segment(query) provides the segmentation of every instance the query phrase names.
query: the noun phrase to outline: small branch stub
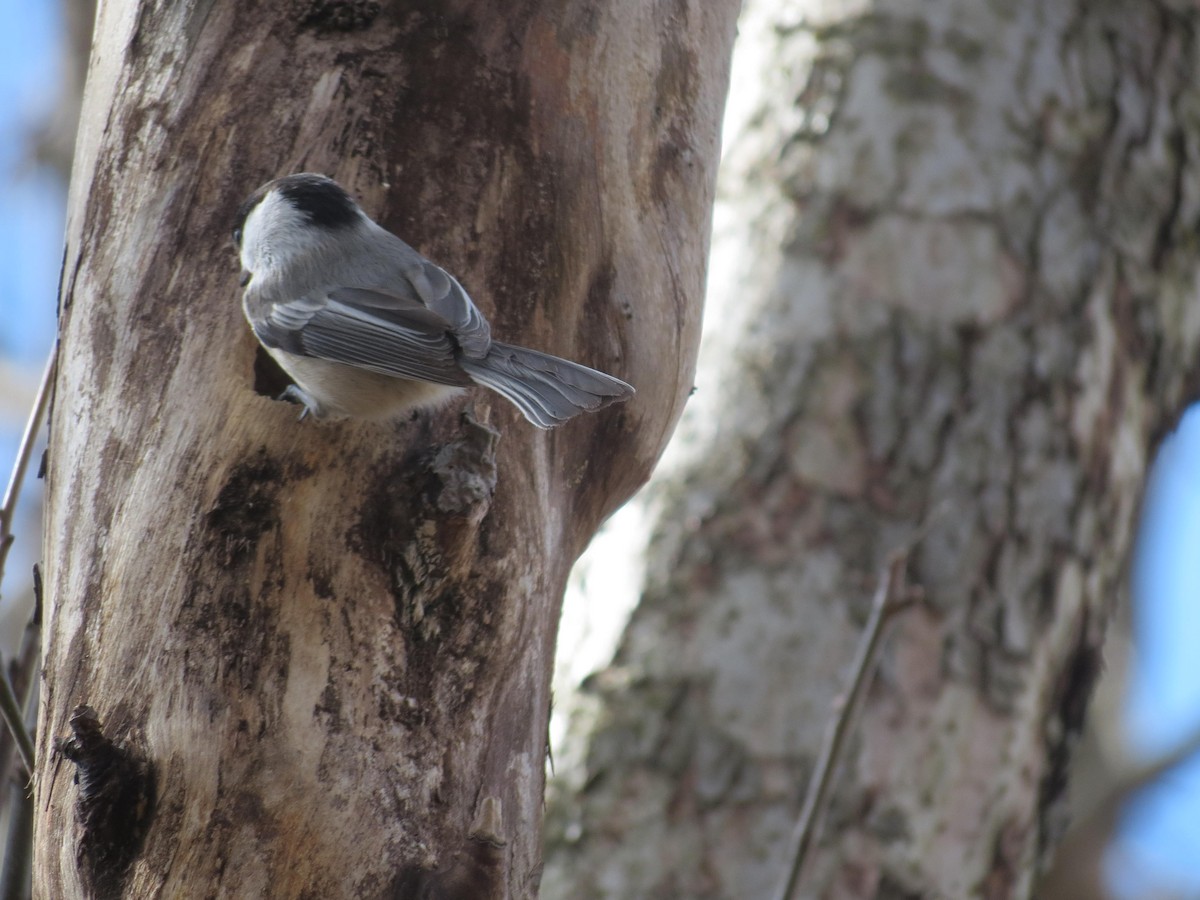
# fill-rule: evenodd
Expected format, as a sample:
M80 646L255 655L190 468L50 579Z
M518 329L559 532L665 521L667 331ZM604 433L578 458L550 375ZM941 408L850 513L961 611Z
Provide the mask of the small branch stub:
M154 807L155 789L152 765L133 753L128 746L120 746L104 735L96 712L90 706L78 706L69 720L74 736L57 741L56 752L77 766L75 781L79 789L75 812L82 827L77 856L82 876L98 898L118 897L130 866L141 848Z

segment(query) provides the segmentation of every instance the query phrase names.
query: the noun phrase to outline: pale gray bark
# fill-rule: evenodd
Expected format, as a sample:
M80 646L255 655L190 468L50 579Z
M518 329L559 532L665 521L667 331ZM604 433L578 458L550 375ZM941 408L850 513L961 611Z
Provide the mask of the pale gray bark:
M717 235L738 244L726 277L713 277L706 328L711 338L681 468L650 493L654 525L644 589L611 667L591 679L585 774L554 801L544 896L767 898L778 882L799 801L883 558L933 517L910 570L928 602L900 620L850 750L803 897L1027 897L1064 821L1065 771L1101 657L1105 623L1121 596L1147 455L1200 376L1195 223L1200 212L1197 13L1190 4L885 2L866 7L791 0L748 5L730 98L747 106L729 146Z
M562 586L572 562L599 522L646 478L691 388L721 119L736 1L398 4L131 2L101 4L76 153L61 304L62 350L50 439L46 537L46 658L39 737L35 887L38 897L533 897L538 883L549 673ZM635 401L543 434L486 393L395 425L298 422L296 409L268 398L283 385L262 363L243 317L229 232L238 202L267 177L302 169L328 171L359 196L366 211L458 276L491 319L495 336L611 370L638 387ZM126 821L83 829L76 817L81 794ZM75 763L98 757L123 761L90 786L74 784ZM74 729L76 744L52 751ZM102 789L131 788L116 800Z

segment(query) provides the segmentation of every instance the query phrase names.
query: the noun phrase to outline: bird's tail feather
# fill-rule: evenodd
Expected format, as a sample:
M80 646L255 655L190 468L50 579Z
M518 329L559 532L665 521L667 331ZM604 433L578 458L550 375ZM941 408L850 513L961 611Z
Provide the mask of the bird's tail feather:
M459 358L459 364L474 381L498 392L516 405L528 420L540 428L551 428L582 412L598 410L610 404L628 399L635 392L631 386L612 376L573 362L526 348L493 342L484 359Z

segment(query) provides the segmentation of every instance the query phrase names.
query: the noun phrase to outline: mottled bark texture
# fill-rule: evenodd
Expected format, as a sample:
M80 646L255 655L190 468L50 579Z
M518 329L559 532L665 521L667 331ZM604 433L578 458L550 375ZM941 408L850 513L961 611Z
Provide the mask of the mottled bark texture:
M544 896L767 898L783 873L789 833L882 560L933 517L909 570L928 602L901 618L844 763L824 838L802 896L845 898L1026 898L1064 823L1065 769L1101 659L1106 619L1122 595L1147 455L1197 385L1200 113L1198 15L1192 4L884 2L869 5L755 0L744 15L729 97L744 126L730 134L716 221L708 327L721 328L701 369L691 461L659 488L645 589L610 669L587 682L602 711L593 721L583 787L554 803ZM723 239L736 244L727 274L719 276Z
M737 5L733 0L347 3L126 2L101 5L77 151L61 300L62 352L51 431L46 552L46 664L38 748L36 881L38 897L81 897L86 835L76 815L75 764L51 751L78 706L93 708L87 734L152 778L153 807L136 853L105 892L132 897L532 897L538 888L550 664L563 579L598 523L648 476L691 388L721 119ZM628 379L639 389L635 401L544 434L486 391L395 425L297 422L297 408L271 400L280 374L262 365L243 317L229 230L239 200L269 176L304 169L330 172L358 195L366 211L456 274L488 314L498 337L584 361Z

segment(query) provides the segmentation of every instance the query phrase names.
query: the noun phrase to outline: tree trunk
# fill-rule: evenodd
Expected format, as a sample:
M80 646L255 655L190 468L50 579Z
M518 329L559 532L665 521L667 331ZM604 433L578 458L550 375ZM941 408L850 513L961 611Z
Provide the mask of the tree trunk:
M563 580L598 524L648 476L691 389L719 135L737 2L396 3L243 4L186 2L109 2L100 7L72 186L61 305L62 350L51 429L46 529L46 660L39 740L35 890L39 897L529 897L537 893L550 670ZM487 392L395 425L298 422L296 408L269 399L282 387L244 323L229 232L238 202L266 178L304 169L330 172L358 196L367 212L457 275L491 319L497 337L579 360L628 379L639 391L633 402L543 434Z
M800 800L884 558L928 527L909 568L927 600L899 620L855 735L802 897L1026 897L1063 824L1066 767L1100 660L1105 621L1121 595L1148 451L1200 377L1194 169L1200 143L1195 89L1200 14L1184 3L873 4L869 10L761 0L746 8L730 96L744 127L731 133L716 225L709 320L721 326L707 346L680 471L658 486L646 584L611 668L588 681L599 710L589 721L584 787L552 803L545 896L765 898L779 885ZM722 270L722 220L736 248Z

